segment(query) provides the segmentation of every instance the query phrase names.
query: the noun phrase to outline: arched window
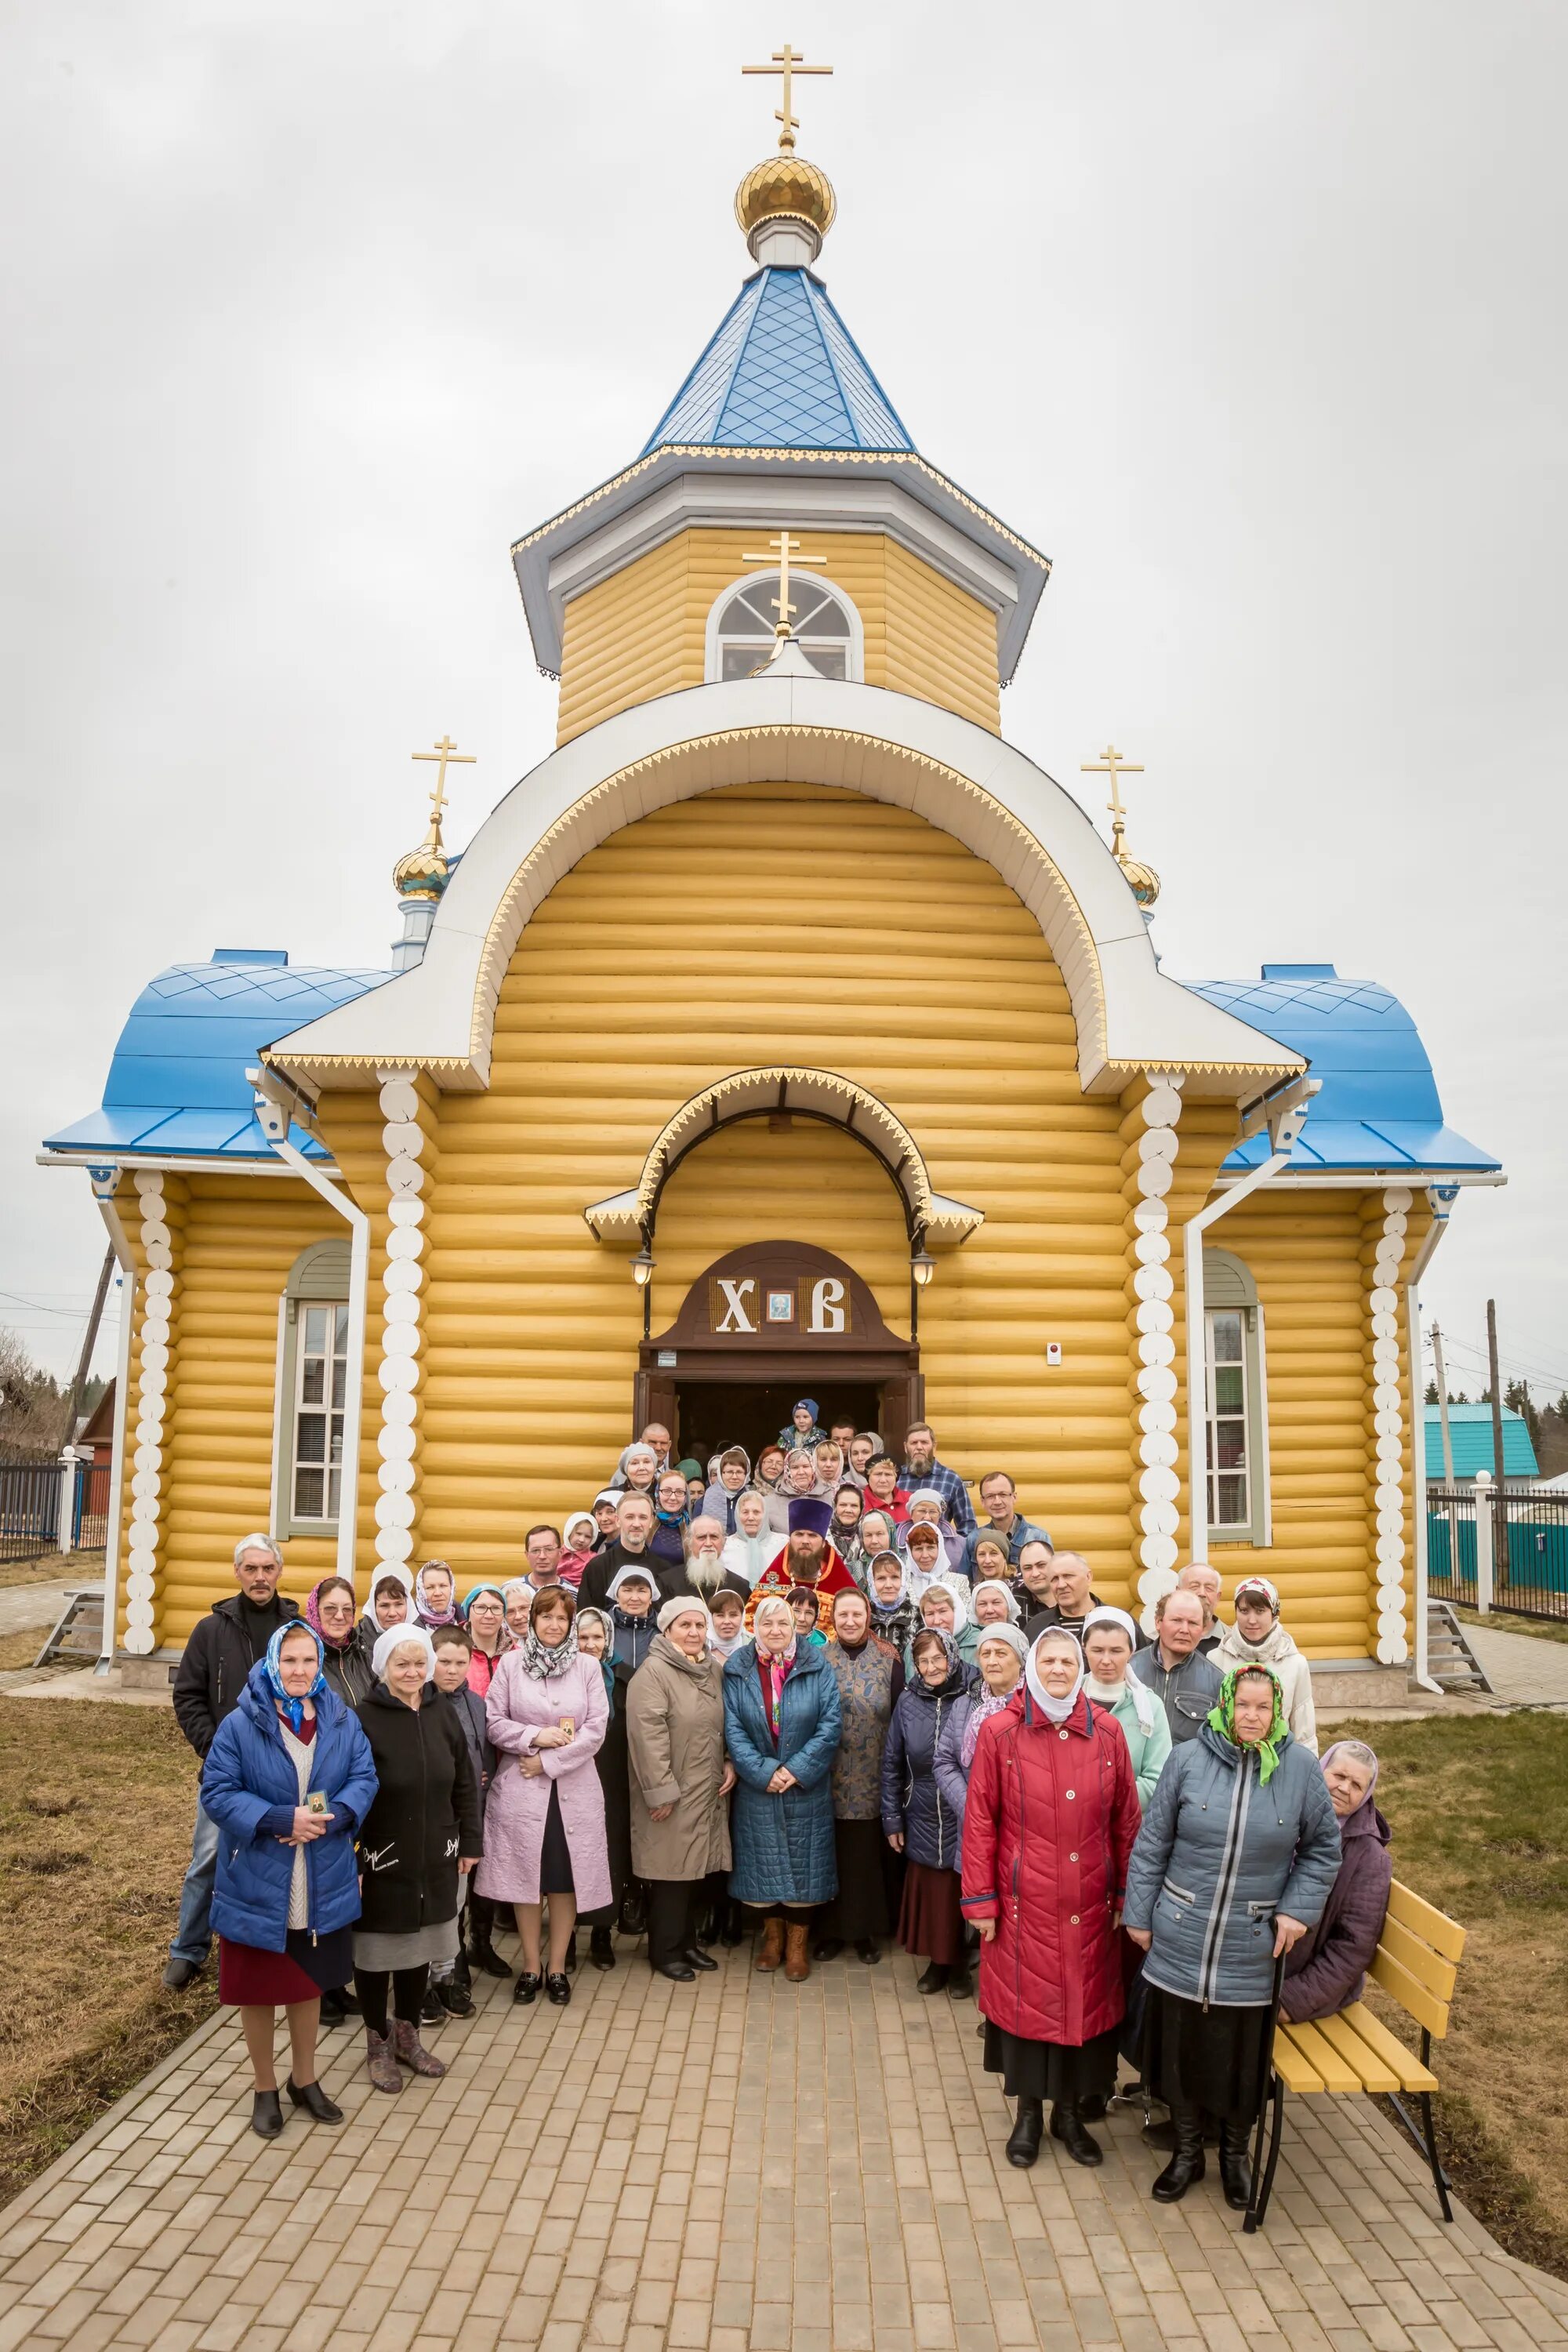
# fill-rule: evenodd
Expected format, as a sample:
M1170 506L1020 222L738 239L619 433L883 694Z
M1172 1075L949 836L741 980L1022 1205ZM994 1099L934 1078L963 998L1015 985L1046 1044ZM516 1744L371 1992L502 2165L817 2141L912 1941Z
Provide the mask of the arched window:
M335 1238L310 1244L296 1260L289 1275L280 1308L275 1429L273 1531L279 1538L334 1531L340 1509L348 1357L350 1244Z
M1263 1314L1254 1278L1241 1259L1224 1250L1205 1249L1204 1255L1207 1517L1211 1542L1271 1543L1268 1454L1268 1425Z
M733 585L719 598L710 615L706 675L710 683L749 677L770 658L775 647L779 574L763 572ZM805 657L825 678L859 681L862 672L859 616L840 590L803 572L792 572L790 584L794 633Z

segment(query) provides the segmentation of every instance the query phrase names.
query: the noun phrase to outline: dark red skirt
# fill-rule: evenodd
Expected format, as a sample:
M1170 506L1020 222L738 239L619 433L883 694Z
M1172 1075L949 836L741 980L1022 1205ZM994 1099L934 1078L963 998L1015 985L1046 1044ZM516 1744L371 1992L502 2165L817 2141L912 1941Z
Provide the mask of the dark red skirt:
M907 1864L899 1919L898 1942L908 1953L928 1958L938 1966L957 1967L965 1961L960 1874L910 1861Z
M322 1991L348 1984L353 1975L353 1929L347 1927L314 1939L309 1930L288 1930L285 1951L279 1953L219 1937L218 1998L222 2004L236 2006L281 2007L319 1999Z

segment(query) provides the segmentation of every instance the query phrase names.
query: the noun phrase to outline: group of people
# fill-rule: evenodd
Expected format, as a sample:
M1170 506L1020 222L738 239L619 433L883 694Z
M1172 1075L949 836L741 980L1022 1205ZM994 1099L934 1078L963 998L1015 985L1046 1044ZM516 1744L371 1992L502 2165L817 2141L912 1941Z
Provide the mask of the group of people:
M1090 1565L1023 1515L1006 1473L979 1481L983 1521L921 1425L894 1461L873 1433L822 1429L807 1398L778 1447L671 1465L668 1432L646 1428L589 1512L526 1533L527 1574L459 1593L447 1562L378 1569L363 1610L345 1580L321 1579L299 1613L279 1592L279 1549L259 1534L236 1548L237 1591L195 1629L175 1681L175 1710L204 1766L193 1856L165 1983L187 1982L219 1936L219 1998L238 2007L255 2073L255 2127L268 2137L283 2126L272 2056L276 2009L289 2020L290 2103L326 2123L340 2116L315 2079L316 2032L358 2007L376 2088L445 2071L419 2037L422 2023L472 2012L472 1969L511 1978L494 1935L516 1925L516 2002L569 2002L582 1924L593 1966L616 1967L615 1931L643 1936L655 1971L687 1984L755 1929L754 1968L798 1981L847 1949L874 1966L889 1937L924 1963L919 1990L979 2001L986 2064L1017 2105L1007 2157L1032 2165L1047 2128L1077 2162L1102 2160L1095 2135L1124 2058L1170 2117L1149 2136L1170 2151L1152 2194L1173 2200L1202 2176L1214 2136L1226 2200L1248 2201L1247 2133L1263 2098L1275 2016L1323 2017L1356 1998L1380 1935L1391 1874L1372 1750L1342 1741L1319 1761L1309 1673L1266 1578L1243 1578L1224 1624L1218 1571L1192 1564L1142 1624L1094 1593Z

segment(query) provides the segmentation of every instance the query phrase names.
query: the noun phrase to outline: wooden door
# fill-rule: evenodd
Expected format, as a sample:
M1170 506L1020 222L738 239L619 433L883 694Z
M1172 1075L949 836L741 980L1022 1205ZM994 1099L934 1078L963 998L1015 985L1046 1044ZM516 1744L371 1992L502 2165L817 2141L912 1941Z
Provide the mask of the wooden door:
M671 1436L671 1461L680 1458L681 1434L679 1423L679 1402L675 1381L667 1374L656 1371L639 1370L635 1380L633 1433L637 1435L652 1422L668 1427Z

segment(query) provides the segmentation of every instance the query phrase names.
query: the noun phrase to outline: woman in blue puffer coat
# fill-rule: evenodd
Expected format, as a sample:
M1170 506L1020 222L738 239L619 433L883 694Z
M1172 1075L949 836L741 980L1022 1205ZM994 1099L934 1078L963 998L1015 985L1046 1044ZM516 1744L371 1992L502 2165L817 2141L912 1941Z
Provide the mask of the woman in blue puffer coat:
M929 1960L916 1988L928 1996L947 1987L955 2000L973 1994L961 1903L962 1818L944 1799L935 1770L937 1750L954 1712L979 1678L963 1661L952 1633L928 1627L914 1633L909 1649L912 1674L893 1710L882 1758L881 1808L884 1833L907 1862L897 1937L903 1949Z
M282 2118L273 2060L275 2011L285 2007L293 2063L287 2087L291 2103L323 2123L338 2123L342 2115L316 2082L315 2053L321 1990L347 1984L353 1969L352 1926L361 1911L354 1838L376 1795L377 1782L368 1741L358 1718L324 1680L321 1639L303 1619L277 1629L231 1714L221 1722L204 1763L201 1802L219 1832L212 1923L220 1938L219 2000L237 2007L256 2082L251 2127L265 2139L279 2136Z
M1219 2120L1221 2181L1227 2204L1245 2210L1251 2194L1247 2137L1262 2104L1271 2044L1275 1965L1317 1922L1332 1889L1342 1856L1338 1822L1316 1755L1290 1739L1279 1676L1258 1663L1226 1672L1218 1702L1197 1736L1174 1749L1148 1803L1129 1872L1122 1924L1147 1956L1143 1972L1147 1997L1140 2055L1145 2083L1170 2105L1176 2152L1152 2188L1157 2200L1173 2201L1204 2175L1204 2113Z
M731 1898L763 1913L763 1937L753 1966L763 1971L784 1967L793 1982L809 1975L810 1911L836 1895L837 1884L831 1772L842 1730L839 1690L823 1649L798 1639L788 1602L776 1593L758 1601L752 1616L753 1637L726 1661L722 1679L726 1748L737 1777L731 1802Z

